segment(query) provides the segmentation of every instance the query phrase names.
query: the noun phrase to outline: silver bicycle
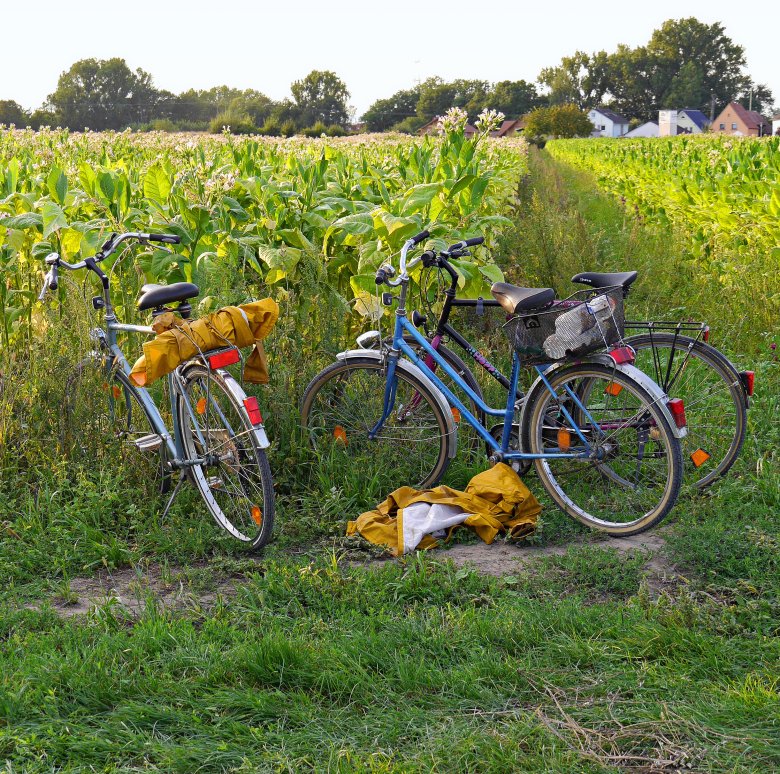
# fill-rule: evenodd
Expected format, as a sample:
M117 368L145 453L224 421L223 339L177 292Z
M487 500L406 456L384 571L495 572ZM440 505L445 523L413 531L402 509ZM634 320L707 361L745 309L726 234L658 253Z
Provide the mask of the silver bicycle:
M132 370L118 342L118 333L131 332L154 335L152 327L122 323L117 319L110 292L110 280L99 264L117 251L123 242L179 244L179 236L136 232L112 235L95 255L72 265L64 261L57 252L45 257L49 268L38 300L43 301L49 291L59 288L59 269L91 271L99 277L103 291L92 299L93 309L103 312L105 325L89 331L94 350L75 367L67 382L64 416L86 412L86 422L78 426L80 433L109 433L121 440L124 447L142 455L135 460L138 465L147 464L146 474L156 478L165 493L175 472L179 474L178 482L162 514L166 516L180 487L187 481L195 485L218 525L239 541L254 549L262 548L271 537L275 508L272 476L265 451L270 446L256 397L249 397L226 368L241 361L240 351L226 340L224 347L204 352L175 368L167 377L167 408L146 388L135 385L128 376ZM138 310L150 310L153 317L169 310L177 302L176 312L185 319L192 313L188 300L198 295L200 289L192 283L180 282L168 285L144 284L137 302ZM98 408L82 400L85 383L106 393L97 402ZM170 430L161 411L170 411Z

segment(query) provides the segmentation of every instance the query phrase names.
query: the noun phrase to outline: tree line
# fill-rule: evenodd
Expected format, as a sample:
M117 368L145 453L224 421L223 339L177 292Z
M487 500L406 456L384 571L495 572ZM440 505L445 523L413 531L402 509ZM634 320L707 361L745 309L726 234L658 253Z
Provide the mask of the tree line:
M473 122L483 109L494 109L514 118L541 108L575 107L581 111L600 104L637 123L657 117L658 110L666 108L696 108L708 115L715 115L733 100L760 112L772 107L772 94L766 85L755 83L745 70L744 49L729 38L720 23L706 24L692 18L665 21L644 46L632 48L621 44L614 53L578 51L541 71L535 83L519 80L489 81L462 79L447 82L435 76L383 99L376 100L362 116L368 130L412 132L452 107L462 108ZM276 102L257 90L240 90L225 86L176 94L155 88L150 73L130 69L122 58L105 60L82 59L60 76L56 88L42 107L28 114L14 101L0 99L0 123L21 126L61 125L74 129L149 129L222 131L226 126L234 133L258 132L271 135L344 133L349 116L349 90L333 71L315 71L290 86L292 98ZM558 120L577 119L570 111L557 111Z

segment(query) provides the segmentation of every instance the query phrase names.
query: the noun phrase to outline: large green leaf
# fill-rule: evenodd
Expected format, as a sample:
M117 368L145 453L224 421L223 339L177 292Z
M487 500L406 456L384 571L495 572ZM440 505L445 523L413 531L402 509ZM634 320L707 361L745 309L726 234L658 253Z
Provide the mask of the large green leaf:
M45 202L42 208L43 239L47 239L53 232L63 228L67 228L68 222L65 214L61 207L53 202Z
M55 201L61 205L65 204L65 199L68 189L67 178L60 168L53 166L47 178L47 186L50 194Z
M169 196L172 186L167 174L160 164L158 163L151 166L147 171L143 180L143 189L145 198L161 206L167 205Z
M430 205L434 197L442 190L443 183L427 183L414 186L405 194L401 209L401 214L405 216L410 215L423 210Z

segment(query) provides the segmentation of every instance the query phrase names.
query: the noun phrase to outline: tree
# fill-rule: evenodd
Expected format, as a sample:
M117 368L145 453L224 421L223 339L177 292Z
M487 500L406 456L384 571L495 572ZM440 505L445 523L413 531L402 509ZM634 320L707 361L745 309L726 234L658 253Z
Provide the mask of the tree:
M490 90L490 84L486 81L459 79L447 84L437 77L428 79L420 86L421 92L417 107L418 116L426 121L443 114L453 107L460 107L467 112L471 120L475 120L477 115L485 108Z
M555 137L562 138L568 138L591 135L594 127L587 114L572 104L538 108L529 114L524 132L525 135L531 138Z
M133 73L122 58L113 58L108 60L86 59L74 63L69 70L60 76L56 91L48 97L48 103L63 125L73 129L88 127L95 130L122 129L133 123L145 122L154 116L158 93L152 86L152 76L139 68Z
M18 127L22 127L27 125L29 121L29 116L19 104L12 100L0 100L0 124L8 125L13 124Z
M347 101L350 95L344 82L332 71L323 71L313 70L303 80L295 81L291 86L291 91L296 104L300 112L300 126L311 126L319 121L327 125L334 124L344 125L347 121L348 115Z
M417 117L417 106L421 91L419 86L412 89L399 91L388 98L375 101L363 115L362 120L366 122L369 131L378 132L385 131L406 119Z
M745 107L759 113L772 112L773 100L773 96L772 92L766 85L760 84L754 84L751 80L740 95L735 100Z
M587 108L600 103L608 88L608 56L605 51L590 55L578 50L573 56L562 58L560 65L543 69L538 78L538 82L549 89L547 98L550 105L556 105L572 103L581 108Z
M524 80L516 81L505 80L496 83L488 93L484 107L502 112L507 117L515 118L525 114L539 106L540 99L535 85Z
M719 23L705 24L692 17L678 20L668 20L654 33L646 46L633 49L622 45L609 59L609 91L614 97L611 107L631 117L646 120L656 117L658 109L684 107L695 108L709 113L713 96L717 113L730 101L749 89L750 79L743 71L745 63L743 48L732 41Z

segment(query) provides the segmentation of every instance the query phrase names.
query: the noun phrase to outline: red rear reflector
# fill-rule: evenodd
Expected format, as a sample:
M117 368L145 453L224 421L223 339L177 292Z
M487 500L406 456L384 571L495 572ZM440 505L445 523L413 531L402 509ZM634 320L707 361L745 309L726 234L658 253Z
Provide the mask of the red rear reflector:
M743 371L739 373L740 379L747 395L752 398L754 390L755 373L752 371Z
M253 396L245 398L243 402L249 416L250 422L254 425L259 425L263 423L263 419L258 405L257 398Z
M709 341L710 333L710 329L707 325L704 329L702 336L703 340L705 343Z
M238 349L231 349L208 357L208 361L210 369L214 370L237 363L240 359L240 354Z
M615 363L617 365L625 363L633 363L635 359L635 351L630 347L626 346L611 350L609 354Z
M690 457L694 465L698 468L703 464L709 459L710 459L711 455L702 449L699 448L692 453Z
M667 406L671 413L676 426L679 428L683 428L687 426L687 421L685 413L685 409L683 400L679 398L675 398L668 401Z

